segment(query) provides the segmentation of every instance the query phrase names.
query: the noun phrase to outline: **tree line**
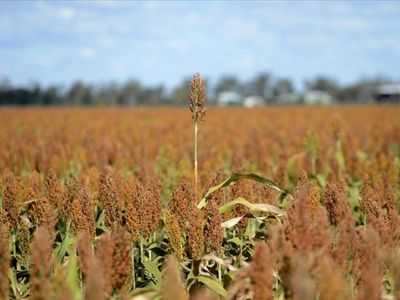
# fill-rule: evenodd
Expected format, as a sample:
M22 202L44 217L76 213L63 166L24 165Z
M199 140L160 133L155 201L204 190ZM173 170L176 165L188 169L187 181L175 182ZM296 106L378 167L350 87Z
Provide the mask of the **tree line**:
M81 81L75 81L68 87L55 85L43 86L37 83L21 86L12 85L7 79L0 80L0 105L21 106L149 106L173 106L186 105L188 97L188 87L191 77L186 77L176 86L168 91L163 85L149 86L143 85L139 80L129 80L123 83L112 82L103 84L92 84ZM208 87L207 94L210 104L216 103L220 93L228 91L238 93L244 97L252 95L260 96L269 104L279 104L279 96L285 94L300 93L291 79L272 76L271 73L265 72L257 75L249 80L243 81L232 75L223 76L212 85ZM350 84L342 85L336 80L326 76L318 76L304 82L304 90L317 90L325 92L332 96L339 103L359 103L368 102L372 99L377 87L381 84L392 82L387 78L378 77L367 79L363 79Z

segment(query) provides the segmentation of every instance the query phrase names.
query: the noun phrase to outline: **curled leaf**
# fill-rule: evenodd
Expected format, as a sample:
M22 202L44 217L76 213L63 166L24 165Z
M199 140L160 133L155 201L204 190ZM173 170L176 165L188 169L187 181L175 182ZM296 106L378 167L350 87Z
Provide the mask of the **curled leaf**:
M248 179L253 180L274 189L280 192L282 197L289 196L291 199L292 197L287 191L280 188L276 183L269 179L253 173L248 174L236 173L232 173L230 177L225 180L221 183L215 186L210 188L204 196L198 205L198 209L201 209L205 207L207 203L207 197L211 194L222 188L229 186L233 184L234 184L241 179Z

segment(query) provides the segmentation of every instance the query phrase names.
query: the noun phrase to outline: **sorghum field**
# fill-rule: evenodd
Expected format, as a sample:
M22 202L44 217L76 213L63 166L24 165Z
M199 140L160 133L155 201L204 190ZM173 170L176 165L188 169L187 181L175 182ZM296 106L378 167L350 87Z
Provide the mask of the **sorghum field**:
M400 160L400 107L392 106L363 107L276 107L251 109L229 108L223 109L209 108L198 123L198 176L194 176L194 123L189 109L0 109L0 299L252 299L400 299L400 189L399 180Z

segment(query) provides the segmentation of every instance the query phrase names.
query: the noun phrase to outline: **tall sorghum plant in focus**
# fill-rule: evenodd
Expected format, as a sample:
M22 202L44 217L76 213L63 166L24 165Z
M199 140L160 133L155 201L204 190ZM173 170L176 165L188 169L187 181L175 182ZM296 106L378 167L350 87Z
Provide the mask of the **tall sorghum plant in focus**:
M194 125L194 170L195 192L195 201L197 201L198 174L198 157L197 153L198 143L198 134L199 122L204 120L206 112L205 103L206 98L205 95L205 86L198 73L196 73L190 83L189 90L189 103L190 109L192 113L192 118Z

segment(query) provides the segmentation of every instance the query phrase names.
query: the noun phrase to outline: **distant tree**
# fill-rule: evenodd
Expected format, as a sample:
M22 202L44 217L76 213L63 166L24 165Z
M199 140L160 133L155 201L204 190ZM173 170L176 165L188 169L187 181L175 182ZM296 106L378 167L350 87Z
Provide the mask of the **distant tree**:
M131 80L127 82L121 87L121 90L118 98L118 102L120 105L133 106L138 104L139 98L142 92L142 87L140 83L135 80Z
M94 101L96 105L103 106L111 106L119 104L118 98L121 92L121 87L115 82L108 82L110 83L102 84L94 88Z
M275 83L273 87L273 92L274 96L278 96L283 94L292 93L295 91L292 81L288 78L279 78Z
M235 76L224 76L218 81L215 87L215 94L217 95L222 92L227 91L232 91L240 93L242 89L241 83L239 81Z
M60 88L57 86L51 86L46 89L42 92L40 92L40 87L36 86L34 94L41 100L39 104L46 105L56 105L60 104L61 97Z
M84 105L90 105L94 103L94 99L92 93L92 87L91 87L80 81L76 81L70 88L67 94L68 99L72 104L77 106Z
M138 104L141 105L155 105L162 104L163 102L163 96L164 90L163 86L157 86L159 87L155 87L142 89L138 101L139 99Z
M0 81L0 91L2 91L9 90L12 86L10 81L8 80L10 79L5 78L1 78Z
M323 91L330 94L332 96L336 98L337 98L339 90L340 90L339 84L334 79L324 76L317 76L317 77L311 80L306 80L305 82L305 86L307 90L316 90Z
M257 75L247 83L245 88L247 96L248 95L257 95L262 97L266 99L271 95L271 81L272 77L270 73L264 72Z
M340 89L338 96L339 101L344 102L360 102L360 103L373 101L378 88L380 85L390 83L394 81L389 78L381 76L376 77L366 78L360 80L356 82L345 86Z
M192 78L188 77L187 77L176 87L173 89L170 95L171 101L172 104L177 105L186 105L188 101L189 92L188 91L189 84Z

